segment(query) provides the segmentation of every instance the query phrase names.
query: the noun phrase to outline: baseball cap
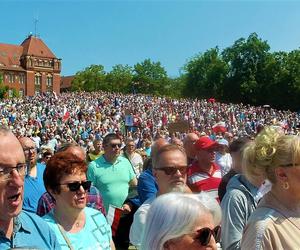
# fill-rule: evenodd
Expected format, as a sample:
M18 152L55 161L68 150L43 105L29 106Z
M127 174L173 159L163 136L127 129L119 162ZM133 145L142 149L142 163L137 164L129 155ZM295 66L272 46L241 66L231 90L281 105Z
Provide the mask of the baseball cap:
M227 140L223 138L218 140L217 139L217 143L221 145L229 146L229 144Z
M194 145L195 145L195 149L198 150L209 150L213 148L214 148L219 145L216 141L211 140L210 138L206 136L203 136L201 137L196 141Z

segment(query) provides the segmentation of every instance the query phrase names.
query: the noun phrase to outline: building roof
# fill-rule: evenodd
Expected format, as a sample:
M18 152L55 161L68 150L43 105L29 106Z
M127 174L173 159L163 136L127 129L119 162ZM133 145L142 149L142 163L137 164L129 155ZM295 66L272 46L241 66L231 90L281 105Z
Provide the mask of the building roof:
M31 35L30 35L23 41L21 45L16 45L0 43L0 66L2 69L4 68L8 70L21 70L20 59L22 55L27 55L45 58L56 58L56 57L40 38L35 37Z
M70 88L72 84L72 82L75 76L73 75L71 76L65 76L61 77L61 84L60 88L63 89Z
M53 58L57 58L56 57L47 46L41 39L34 36L30 35L23 41L21 45L23 48L23 55L31 55L39 57Z
M7 44L0 43L0 66L11 67L21 66L20 65L20 58L23 52L23 48L22 46Z

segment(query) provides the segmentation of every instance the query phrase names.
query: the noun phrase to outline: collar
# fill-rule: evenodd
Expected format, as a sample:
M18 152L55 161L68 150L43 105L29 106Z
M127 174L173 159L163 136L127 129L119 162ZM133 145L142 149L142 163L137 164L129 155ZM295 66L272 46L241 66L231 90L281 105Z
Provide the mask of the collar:
M213 175L216 171L220 169L218 165L217 164L213 162L211 165L212 171L211 173L204 171L201 169L201 166L198 161L194 161L191 166L190 173L190 174L197 173L205 173L209 175L209 176L213 176Z
M14 218L14 231L15 233L19 231L23 230L29 233L31 232L30 227L26 222L24 216L25 212L23 210L18 216Z

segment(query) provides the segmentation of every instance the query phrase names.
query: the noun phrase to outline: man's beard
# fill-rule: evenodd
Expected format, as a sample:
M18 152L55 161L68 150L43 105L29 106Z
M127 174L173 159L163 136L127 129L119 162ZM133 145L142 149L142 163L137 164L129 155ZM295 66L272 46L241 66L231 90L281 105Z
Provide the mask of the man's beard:
M183 182L181 185L173 186L175 187L170 187L169 192L172 193L170 192L175 192L184 193L185 192L185 188L186 186Z

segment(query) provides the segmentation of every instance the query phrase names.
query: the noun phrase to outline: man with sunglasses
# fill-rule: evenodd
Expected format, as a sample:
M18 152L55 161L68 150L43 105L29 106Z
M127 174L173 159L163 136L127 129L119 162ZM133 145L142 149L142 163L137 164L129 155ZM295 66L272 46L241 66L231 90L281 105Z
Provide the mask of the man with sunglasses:
M192 191L197 193L203 191L208 192L211 197L219 200L218 195L218 188L221 181L221 172L219 166L215 162L215 153L219 146L217 142L212 140L206 136L202 136L195 142L194 147L196 151L195 160L190 167L188 171L188 184Z
M43 179L43 175L46 165L41 163L37 163L37 151L35 142L31 138L27 137L20 137L19 140L23 149L26 161L28 165L28 172L26 176L25 175L24 189L23 210L29 211L35 213L36 213L38 205L39 198L46 192Z
M61 249L53 232L43 220L35 214L22 211L22 207L24 186L24 179L27 169L24 153L19 141L10 131L0 127L0 249L20 248L45 249Z
M141 243L142 234L144 229L147 213L152 203L157 196L168 193L173 192L184 192L191 191L186 187L187 167L187 156L183 148L177 145L171 144L163 146L153 155L153 167L152 169L153 175L157 181L158 189L156 196L150 198L144 202L136 212L134 216L134 220L131 227L130 232L130 242L135 246L139 247Z
M89 164L87 175L89 180L91 180L95 186L99 189L103 197L104 205L107 212L110 205L121 208L124 202L128 195L129 186L137 186L137 180L130 163L124 156L120 156L121 146L122 146L121 141L116 133L112 133L105 136L103 140L103 144L104 154L100 157L94 161Z

